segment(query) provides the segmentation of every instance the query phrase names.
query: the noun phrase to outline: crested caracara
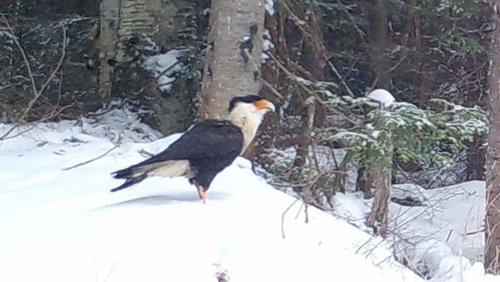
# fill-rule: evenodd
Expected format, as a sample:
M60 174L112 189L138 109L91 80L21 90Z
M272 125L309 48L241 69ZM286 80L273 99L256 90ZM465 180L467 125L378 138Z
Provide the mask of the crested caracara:
M255 136L258 128L266 113L270 111L275 111L275 107L270 101L255 95L234 97L229 104L229 114L227 120L207 120L196 124L166 149L153 157L124 169L112 173L114 178L127 180L121 185L111 190L112 193L121 190L138 183L150 176L174 177L183 176L188 178L190 183L196 186L200 198L205 204L206 198L206 192L215 176L228 166L240 155L245 151Z

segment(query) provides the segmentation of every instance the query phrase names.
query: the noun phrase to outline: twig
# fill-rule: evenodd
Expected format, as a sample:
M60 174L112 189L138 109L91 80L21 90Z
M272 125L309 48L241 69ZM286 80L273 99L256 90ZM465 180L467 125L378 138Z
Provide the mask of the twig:
M4 13L0 13L3 22L6 26L8 31L16 46L21 54L24 63L27 69L29 76L34 97L30 101L28 105L19 119L19 121L23 121L41 95L42 95L46 88L54 78L57 72L59 71L66 56L67 31L65 26L63 24L61 25L63 34L63 45L61 51L61 55L58 63L45 82L39 90L37 88L35 78L30 64L25 51L21 45L15 34L14 30ZM15 130L19 126L19 122L18 122L8 130L1 136L0 135L0 140L3 140Z
M138 153L144 156L151 157L155 156L154 155L153 153L147 151L142 148L140 148L142 149L138 151Z
M21 45L15 34L13 27L10 24L4 13L1 13L2 20L6 26L7 30L10 34L16 46L20 52L28 72L30 79L32 89L35 96L37 95L37 89L36 84L32 70L31 66L28 59L23 47Z
M346 14L354 29L364 44L365 45L367 45L365 38L366 36L365 32L359 28L358 23L357 25L356 21L347 8L340 0L335 1L338 3L341 8Z
M61 25L62 30L63 40L62 38L63 47L61 50L61 55L59 60L55 68L51 73L48 78L42 86L38 92L38 96L40 96L44 91L49 84L54 78L56 74L60 69L65 58L66 54L67 33L67 28L63 25ZM29 109L26 110L29 111Z
M68 167L61 169L65 171L68 170L69 170L88 164L101 158L105 156L117 148L121 145L123 139L122 136L120 136L116 145L108 150L104 153L96 157L81 163Z
M90 112L85 114L86 117L94 117L101 116L110 112L116 109L117 108L122 108L125 104L129 102L128 99L124 98L126 99L121 99L118 105L114 106L109 106L109 103L108 106L109 108L103 111L97 112Z
M130 131L134 129L136 125L140 122L140 119L137 119L137 120L133 122L126 132L120 135L115 145L102 154L96 157L81 163L68 167L61 169L65 171L69 170L88 164L97 160L105 156L114 150L121 146L121 145L123 141L123 137L129 133Z
M465 236L468 236L477 234L485 232L485 231L484 227L483 229L474 231L472 231L465 233Z
M274 88L269 82L265 80L261 77L259 78L263 85L267 87L271 92L273 94L279 98L282 99L284 99L283 95L279 93L279 91Z
M284 222L286 214L301 198L296 198L294 202L288 207L285 210L282 214L281 226L282 236L283 239L286 239L284 228Z
M310 95L315 97L320 104L332 112L337 114L341 116L353 125L358 126L358 123L347 116L339 110L335 108L330 105L310 89L306 86L298 81L297 82L297 77L293 74L271 53L267 53L270 57L282 71L284 71L287 76L293 81L297 83L304 91Z
M340 82L344 87L348 93L350 97L355 97L354 93L353 92L343 77L342 77L337 69L330 59L327 63L331 69L340 81Z
M0 137L0 141L3 141L15 138L24 134L32 130L40 123L48 120L58 115L65 110L73 106L73 104L69 104L71 105L67 105L60 107L58 110L56 106L52 111L51 114L35 122L30 124L26 129L24 129L13 135L10 135L14 129L18 128L17 124L10 128L8 133L6 133Z
M402 55L398 61L398 62L395 63L392 67L385 71L386 74L391 73L393 71L402 64L405 59L407 58L407 54L406 53Z
M119 264L121 261L122 260L118 260L112 267L109 271L104 281L102 282L107 282L108 280L111 276L115 269Z
M159 78L165 75L170 71L183 62L181 60L177 60L177 61L158 74L155 78L155 80L151 80L150 80L149 84L151 84L155 81L157 82ZM167 85L172 83L165 83L161 85ZM160 84L159 86L161 86Z

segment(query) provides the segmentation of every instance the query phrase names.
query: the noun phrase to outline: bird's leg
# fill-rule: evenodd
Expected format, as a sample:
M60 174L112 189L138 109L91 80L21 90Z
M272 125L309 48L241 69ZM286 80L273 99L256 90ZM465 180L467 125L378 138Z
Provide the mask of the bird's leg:
M197 189L200 200L202 200L203 203L206 204L206 192L204 188L200 185L196 183L195 184L195 185Z

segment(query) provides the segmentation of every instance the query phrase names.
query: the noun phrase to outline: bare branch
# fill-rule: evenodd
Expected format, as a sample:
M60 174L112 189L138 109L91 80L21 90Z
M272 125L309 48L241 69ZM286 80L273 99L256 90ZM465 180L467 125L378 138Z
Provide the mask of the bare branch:
M296 198L292 204L288 207L285 210L282 214L281 226L282 236L283 239L286 239L284 228L284 222L286 214L300 199L301 201L301 198Z
M271 92L273 94L277 97L281 99L284 99L284 96L267 81L260 77L260 80L264 86L266 86Z
M330 68L334 73L340 81L340 82L344 87L348 93L350 97L355 97L354 93L353 92L348 85L344 78L342 77L337 69L330 59L327 63Z
M18 39L15 35L15 31L6 17L4 13L0 13L0 15L4 24L6 25L8 33L10 34L23 59L23 60L28 72L30 80L33 93L36 97L37 93L37 88L32 69L26 54Z
M131 124L127 131L120 135L115 145L102 154L98 156L84 162L68 167L61 169L64 170L69 170L88 164L97 160L105 156L114 150L121 146L121 145L123 141L123 137L129 133L129 132L135 128L140 121L140 119L138 119Z
M304 84L297 81L297 77L292 73L271 53L267 53L270 57L282 71L284 71L286 75L300 87L310 95L315 97L320 104L330 111L339 115L355 126L358 126L358 123L347 116L339 110L330 105L305 85Z
M66 56L67 32L66 28L62 23L61 25L63 37L62 42L61 56L60 57L58 63L49 76L40 89L37 89L37 87L35 79L30 62L24 49L21 45L18 39L15 35L15 32L12 26L4 14L0 13L1 18L6 27L8 32L11 36L23 59L24 65L26 66L30 80L31 86L33 93L33 98L29 102L27 106L19 119L19 121L2 135L0 136L0 140L4 140L8 136L19 126L19 122L24 121L26 117L31 110L34 105L43 93L47 87L54 78L58 71L59 71ZM50 116L53 118L54 110ZM63 107L64 109L68 107ZM17 136L21 134L17 134Z

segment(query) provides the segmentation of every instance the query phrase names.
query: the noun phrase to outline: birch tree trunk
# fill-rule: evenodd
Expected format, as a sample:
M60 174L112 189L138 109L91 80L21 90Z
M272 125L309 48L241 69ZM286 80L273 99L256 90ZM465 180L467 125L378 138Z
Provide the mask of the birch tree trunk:
M198 119L219 118L227 116L228 101L235 96L252 94L257 95L260 89L260 77L262 46L262 40L265 12L263 0L213 0L211 8L209 44L210 48L207 53L202 86L201 104L198 109Z
M100 29L99 52L100 67L99 76L99 88L98 90L100 97L104 98L111 95L113 76L114 69L111 63L116 56L116 43L118 40L118 29L120 14L120 0L102 0L100 6Z
M146 36L153 36L155 32L155 19L161 7L161 0L102 0L100 6L100 27L99 50L100 67L99 80L99 93L102 98L109 97L114 89L114 84L119 76L116 72L121 64L131 60L126 53L130 40L135 37Z
M493 19L495 28L492 34L493 40L490 52L492 67L490 77L489 111L490 117L490 124L488 141L487 160L486 202L485 233L485 267L487 272L496 274L500 274L500 162L500 67L500 0L492 0L494 10Z

